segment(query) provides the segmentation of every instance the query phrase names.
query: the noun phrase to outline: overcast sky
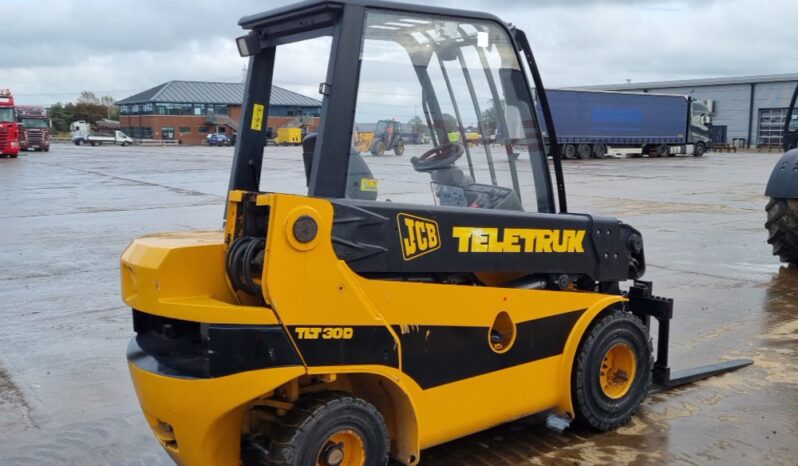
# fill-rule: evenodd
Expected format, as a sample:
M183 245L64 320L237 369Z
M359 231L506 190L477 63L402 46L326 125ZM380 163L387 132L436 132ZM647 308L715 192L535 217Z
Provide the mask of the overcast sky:
M798 72L798 48L788 33L794 30L798 14L798 0L683 0L679 1L611 0L437 0L438 5L488 11L524 29L532 43L546 87L709 77ZM11 88L20 104L46 104L75 100L83 89L120 99L170 80L240 81L246 60L239 58L233 39L242 33L236 22L240 17L292 2L280 0L247 0L231 2L188 0L157 1L153 0L0 0L3 22L0 32L0 88ZM294 49L276 76L276 84L310 93L317 83L302 78L304 66L324 56L324 49L314 46Z

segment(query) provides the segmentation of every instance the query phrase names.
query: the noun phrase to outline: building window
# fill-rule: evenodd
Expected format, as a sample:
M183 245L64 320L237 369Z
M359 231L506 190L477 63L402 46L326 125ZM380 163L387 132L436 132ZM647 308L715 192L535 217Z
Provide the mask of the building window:
M120 106L120 113L123 114L128 114L129 110L130 110L128 105L124 105Z
M180 134L182 135L191 133L191 128L189 127L180 127L179 130Z
M217 132L220 133L226 133L226 127L220 126L221 127L217 127Z
M783 132L787 115L787 109L781 108L776 109L770 108L759 109L759 132L758 145L771 145L778 146L782 145Z
M131 113L139 113L140 109L139 105L135 104L136 105L132 105L131 111L133 112Z
M205 134L209 133L209 131L208 127L198 127L197 130L197 132L201 134Z
M143 105L143 112L146 113L152 113L153 109L153 105L150 103Z

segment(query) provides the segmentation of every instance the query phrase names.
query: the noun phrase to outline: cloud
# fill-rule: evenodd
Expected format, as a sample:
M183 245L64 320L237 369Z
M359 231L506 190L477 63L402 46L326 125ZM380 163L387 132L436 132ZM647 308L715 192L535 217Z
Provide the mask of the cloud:
M797 72L798 51L784 35L794 27L798 4L795 0L659 1L609 0L556 1L552 0L439 0L438 6L489 11L525 30L531 41L546 85L552 87L636 81L647 81L701 77ZM76 99L82 89L122 98L172 79L238 81L246 61L238 56L232 41L243 32L237 25L238 18L290 2L245 0L235 2L134 0L112 2L96 0L4 0L3 17L16 19L5 22L0 34L3 51L0 60L0 87L11 87L21 103L46 103ZM274 82L314 96L322 72L306 72L326 61L326 49L316 44L299 44L282 60Z

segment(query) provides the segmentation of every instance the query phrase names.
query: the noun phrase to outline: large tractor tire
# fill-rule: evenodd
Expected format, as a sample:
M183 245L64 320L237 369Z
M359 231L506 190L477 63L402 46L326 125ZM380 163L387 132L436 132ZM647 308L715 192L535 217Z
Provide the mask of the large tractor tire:
M387 465L389 452L389 434L383 417L375 407L363 400L341 392L320 392L301 399L285 417L272 437L268 452L268 466L345 465Z
M400 139L395 145L393 150L396 156L401 156L404 154L405 148L404 142Z
M798 199L786 199L772 198L766 207L767 213L767 219L765 226L769 233L768 242L773 246L773 254L780 257L781 262L789 263L798 266Z
M612 430L626 423L636 413L647 394L651 378L653 359L648 333L642 321L627 311L612 310L594 322L584 337L574 363L571 388L577 421L587 427L601 431Z

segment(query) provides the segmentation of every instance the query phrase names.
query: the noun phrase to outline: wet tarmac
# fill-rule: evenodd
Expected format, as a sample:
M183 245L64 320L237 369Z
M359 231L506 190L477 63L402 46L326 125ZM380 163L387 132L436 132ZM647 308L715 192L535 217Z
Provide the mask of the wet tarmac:
M676 300L671 340L671 365L678 369L729 358L752 357L755 366L666 393L651 395L633 421L613 433L596 434L575 429L560 435L544 428L536 417L519 421L424 451L423 465L731 464L798 465L798 270L781 267L765 242L763 187L779 154L754 153L708 154L702 158L626 159L567 162L566 179L571 210L618 216L644 233L648 266L645 279L654 281L656 293ZM139 410L127 372L124 350L132 333L130 313L119 298L118 257L131 238L150 232L220 227L232 148L79 147L59 144L50 151L0 161L0 306L0 465L148 465L171 464L151 435ZM267 163L282 170L265 181L302 173L297 148L267 148ZM367 158L368 163L385 170L406 162L406 157ZM487 393L484 402L495 402Z

